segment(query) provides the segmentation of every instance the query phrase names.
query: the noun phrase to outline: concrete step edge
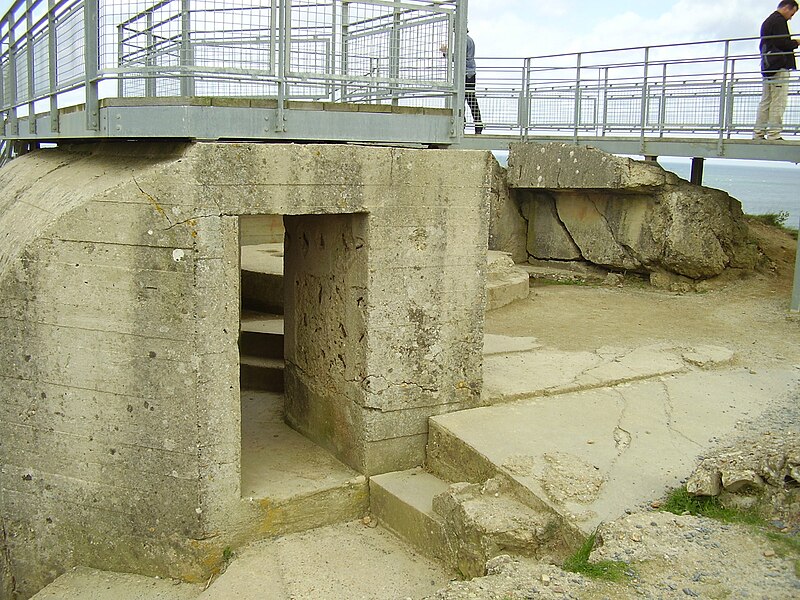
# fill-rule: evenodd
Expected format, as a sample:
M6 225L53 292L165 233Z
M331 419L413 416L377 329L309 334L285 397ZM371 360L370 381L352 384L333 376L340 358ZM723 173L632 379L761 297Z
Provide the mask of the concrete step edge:
M513 473L499 465L494 464L491 460L452 432L433 417L429 421L429 440L427 452L427 469L441 479L479 484L494 478L500 478L508 484L514 499L534 510L550 513L558 517L564 529L574 540L583 539L589 533L582 531L563 510L545 497L536 494L516 478Z
M432 508L434 496L448 490L449 483L419 468L370 477L370 512L387 529L408 543L423 555L449 565L455 565L454 550L450 547L444 523Z

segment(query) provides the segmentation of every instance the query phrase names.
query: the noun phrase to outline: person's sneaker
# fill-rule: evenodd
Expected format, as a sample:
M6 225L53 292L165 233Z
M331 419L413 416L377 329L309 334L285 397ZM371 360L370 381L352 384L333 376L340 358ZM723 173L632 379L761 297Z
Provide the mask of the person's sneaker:
M777 136L773 137L767 137L766 140L769 141L786 141L780 136Z
M475 127L475 134L481 134L483 130L483 125L481 124L476 124Z

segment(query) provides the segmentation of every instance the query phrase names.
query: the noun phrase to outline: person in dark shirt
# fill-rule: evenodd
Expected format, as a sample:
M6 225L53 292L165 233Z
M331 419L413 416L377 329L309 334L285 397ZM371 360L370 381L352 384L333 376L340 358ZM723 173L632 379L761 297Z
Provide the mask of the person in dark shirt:
M474 126L474 130L476 134L481 134L483 130L483 125L481 113L476 94L476 77L477 71L475 57L475 44L472 38L467 33L466 40L466 58L465 81L465 101L472 115ZM447 45L441 45L440 50L445 58L447 55L448 49Z
M759 107L753 138L757 140L782 140L781 133L784 114L788 100L789 86L789 71L797 69L794 51L799 45L798 41L791 38L787 22L798 12L798 4L796 0L782 0L775 11L762 24L760 34L761 71L763 76L762 97Z

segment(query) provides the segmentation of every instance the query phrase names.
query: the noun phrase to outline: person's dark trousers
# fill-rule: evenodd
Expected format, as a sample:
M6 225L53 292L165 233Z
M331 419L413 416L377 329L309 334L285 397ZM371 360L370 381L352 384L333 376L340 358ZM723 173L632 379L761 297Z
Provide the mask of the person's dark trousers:
M475 128L475 133L478 134L482 133L483 125L480 110L475 92L476 86L476 75L467 75L465 82L465 100L470 109Z

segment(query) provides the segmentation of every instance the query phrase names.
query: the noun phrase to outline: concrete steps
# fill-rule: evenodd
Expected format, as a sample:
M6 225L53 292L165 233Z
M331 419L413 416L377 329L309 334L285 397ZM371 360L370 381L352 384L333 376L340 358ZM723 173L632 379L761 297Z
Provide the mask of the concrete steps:
M480 577L486 574L485 566L488 560L504 554L548 560L563 559L582 539L564 520L550 510L532 507L521 501L512 482L500 476L478 484L460 483L452 484L420 468L372 477L370 481L370 508L373 515L385 527L415 547L421 554L437 560L466 578Z
M284 421L283 394L262 392L242 392L242 439L241 492L243 499L251 504L260 535L281 535L360 518L368 513L368 484L366 478L337 460L328 452L289 427Z
M239 344L240 352L240 385L243 390L274 392L284 392L284 339L282 315L269 314L252 311L244 311L241 318L241 328Z
M447 492L450 484L418 467L408 471L391 473L370 477L370 510L383 526L410 543L422 554L447 564L452 562L452 552L448 543L444 520L433 511L433 498Z
M488 251L487 262L487 301L486 310L494 310L518 300L527 298L529 294L530 277L527 271L516 266L508 253L496 251Z

